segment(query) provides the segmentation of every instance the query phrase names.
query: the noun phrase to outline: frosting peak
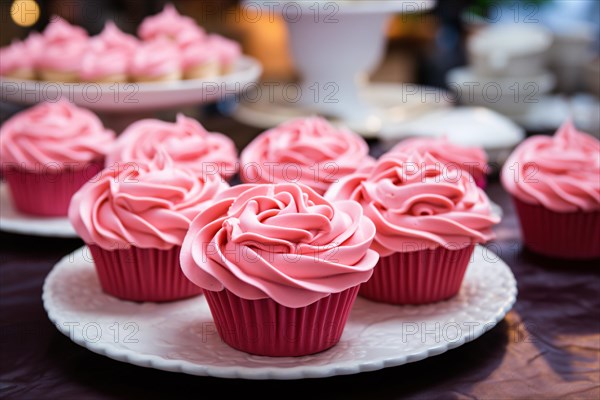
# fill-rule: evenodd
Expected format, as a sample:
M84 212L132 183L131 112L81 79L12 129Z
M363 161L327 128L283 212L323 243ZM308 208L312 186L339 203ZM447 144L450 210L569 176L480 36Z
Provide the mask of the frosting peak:
M527 203L540 205L557 212L594 211L600 210L600 141L592 136L578 131L569 119L559 129L553 137L539 135L528 138L515 149L504 165L501 176L502 183L508 192Z
M474 243L482 243L493 238L491 226L499 222L498 218L492 216L489 200L483 191L476 186L470 175L455 167L440 168L440 162L430 154L423 155L417 152L396 153L394 157L383 157L372 167L343 178L329 189L326 195L328 199L350 199L358 201L363 207L365 213L375 224L377 231L372 247L383 257L399 251L414 251L441 246L450 249L462 248Z
M373 223L363 216L360 205L352 201L329 202L307 186L288 183L271 185L242 185L234 187L220 194L213 205L198 215L185 238L181 254L181 263L183 271L190 280L206 290L219 291L225 288L243 298L251 300L269 298L285 306L294 308L306 306L332 293L337 293L368 280L378 259L377 254L368 249L376 232Z
M152 40L163 37L181 44L195 40L201 40L205 35L204 30L196 24L196 23L191 17L180 15L172 4L166 4L162 12L152 16L146 17L140 25L138 32L139 37L145 40Z

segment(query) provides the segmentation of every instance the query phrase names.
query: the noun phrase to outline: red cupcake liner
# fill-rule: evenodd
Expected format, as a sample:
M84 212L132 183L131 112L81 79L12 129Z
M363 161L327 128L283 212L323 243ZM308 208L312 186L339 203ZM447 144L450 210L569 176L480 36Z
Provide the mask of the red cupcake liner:
M186 278L181 269L179 258L181 247L177 246L169 250L135 248L133 246L128 249L107 250L95 245L88 245L92 254L101 286L104 292L120 299L141 302L164 302L187 298L202 293L202 289L192 283Z
M236 349L252 354L266 356L299 356L313 354L328 349L339 342L349 314L358 293L359 285L338 293L332 294L305 307L292 308L281 305L271 299L247 300L239 297L226 289L219 292L208 291L204 292L219 335L224 342Z
M461 249L451 250L440 247L433 250L425 250L409 252L398 252L388 256L380 258L371 278L360 286L359 295L375 301L393 304L425 304L449 299L459 292L468 265L474 249L474 244Z
M587 259L600 258L600 211L588 212L577 212L561 213L550 210L542 206L529 204L512 197L519 217L523 241L526 247L532 251L546 256L569 259Z
M15 208L22 213L41 216L67 216L69 204L72 196L85 183L103 169L103 161L95 161L88 164L83 168L77 169L67 167L62 171L50 168L43 172L29 171L25 169L16 167L3 167L3 175L9 186Z

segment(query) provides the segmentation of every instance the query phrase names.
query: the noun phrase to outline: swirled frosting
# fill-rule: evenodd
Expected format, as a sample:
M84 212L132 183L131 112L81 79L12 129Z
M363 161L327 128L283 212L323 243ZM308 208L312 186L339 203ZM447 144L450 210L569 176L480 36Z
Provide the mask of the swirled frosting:
M54 16L48 26L43 32L43 40L44 48L43 55L38 56L36 62L38 68L49 69L58 71L75 72L79 71L83 55L88 48L89 42L89 38L87 33L83 28L72 25L60 17Z
M220 63L226 65L230 64L234 62L240 57L242 53L240 44L232 40L217 34L212 34L207 37L206 42L208 46L214 54L216 54L218 58Z
M144 40L154 40L162 37L175 41L180 44L203 39L205 35L204 31L191 17L180 15L172 4L166 4L162 12L155 15L146 17L139 26L138 31L138 36Z
M34 61L33 56L24 42L18 41L0 49L0 76L6 76L18 70L31 70L34 66Z
M358 201L363 207L365 213L375 224L377 231L372 247L382 256L387 256L397 252L416 251L426 249L434 249L440 246L450 249L462 248L474 243L483 243L493 238L492 226L500 221L497 217L492 216L489 200L483 191L477 187L469 175L454 167L440 168L440 162L429 154L422 155L416 152L408 153L397 153L397 157L383 157L369 170L362 171L344 178L330 188L325 197L330 200L349 199Z
M182 244L185 235L193 218L210 204L218 193L229 186L214 176L201 177L189 170L175 166L169 156L164 152L159 152L151 163L135 162L124 165L116 165L103 170L98 177L89 181L74 195L69 208L69 217L76 231L87 244L95 244L107 250L123 249L131 246L166 250Z
M275 183L291 181L304 183L319 193L324 193L331 184L342 177L354 172L361 167L374 161L368 155L368 146L360 136L350 131L335 128L320 116L289 121L259 135L241 153L242 168L241 173L242 181L249 183Z
M129 126L118 138L112 150L107 157L107 166L119 161L130 161L135 160L150 161L155 155L159 147L165 149L174 161L199 174L218 172L227 179L234 175L237 170L237 154L235 146L231 139L222 134L209 132L197 121L179 113L175 123L151 119L140 120Z
M59 163L82 167L88 162L103 157L114 142L114 133L104 128L99 118L91 112L85 109L77 107L66 101L61 101L54 103L41 103L14 116L5 122L0 129L0 157L3 163L13 163L27 169L35 169L48 163Z
M524 141L514 150L505 163L501 175L502 184L509 193L524 202L541 206L557 212L596 211L600 210L600 141L590 135L578 131L570 121L566 121L553 137L539 135L530 137Z
M484 178L487 172L487 164L488 160L486 152L482 148L476 147L466 147L457 145L452 143L445 137L436 138L416 137L403 140L391 149L389 153L417 151L422 154L429 153L441 162L445 164L455 164L464 171L468 172L472 175L476 182Z
M139 77L159 77L177 72L181 70L181 63L180 54L177 47L173 46L172 43L164 39L159 39L148 42L145 42L138 46L131 62L130 69L131 75Z
M131 56L134 54L136 49L140 44L137 38L121 31L113 21L108 21L105 25L103 31L92 39L92 41L97 42L104 50L119 50Z
M125 52L117 49L107 49L100 46L92 46L93 48L87 51L82 58L79 74L80 78L85 81L89 81L102 80L103 78L120 76L125 80L129 70L131 56Z
M296 308L306 306L332 293L336 293L355 286L368 280L378 259L377 254L369 248L375 234L373 223L364 217L360 205L352 201L329 202L305 185L285 183L281 184L243 185L234 187L220 194L214 204L198 215L185 238L181 253L181 266L186 276L197 285L209 291L219 291L225 288L242 298L250 300L269 298L284 306Z
M180 48L182 61L182 66L185 70L212 61L219 61L219 56L205 40L193 42Z

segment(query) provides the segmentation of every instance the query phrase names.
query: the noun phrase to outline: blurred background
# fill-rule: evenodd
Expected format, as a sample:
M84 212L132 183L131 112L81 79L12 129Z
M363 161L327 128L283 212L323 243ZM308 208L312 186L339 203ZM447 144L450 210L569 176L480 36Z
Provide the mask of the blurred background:
M600 112L597 105L600 92L600 43L599 38L600 0L452 0L434 2L433 7L417 13L400 13L392 15L386 30L385 54L370 73L370 83L401 84L414 84L421 88L437 88L451 94L460 91L460 96L446 96L455 105L485 107L508 118L528 133L551 132L568 117L572 117L580 128L596 135L600 133ZM272 18L256 15L248 3L232 0L172 0L180 13L192 17L208 31L222 34L240 42L245 53L259 60L263 67L262 81L296 82L300 77L290 52L289 35L285 21L279 14ZM1 0L0 12L2 20L0 42L4 46L16 39L23 38L32 30L42 31L53 14L60 15L72 23L85 27L91 35L99 33L107 20L114 20L123 31L134 33L144 17L159 12L167 2L160 0L71 0L63 1L41 0L19 1ZM200 116L216 112L228 114L249 125L261 115L256 110L257 105L246 105L246 112L238 113L236 109L245 105L225 103L191 108L185 112ZM2 119L15 112L15 106L2 102ZM487 92L475 91L473 95L465 96L468 85L486 87ZM397 96L387 100L393 106L403 102ZM26 12L14 13L15 2ZM489 91L502 89L502 95L497 96ZM249 139L241 138L241 146Z

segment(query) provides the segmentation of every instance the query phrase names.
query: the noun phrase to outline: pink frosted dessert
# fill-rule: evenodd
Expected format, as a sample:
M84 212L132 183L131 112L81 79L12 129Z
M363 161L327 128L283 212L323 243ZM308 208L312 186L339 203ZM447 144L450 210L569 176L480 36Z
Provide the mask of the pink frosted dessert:
M488 160L486 152L482 148L476 147L467 147L453 144L445 137L435 138L423 137L421 138L411 138L403 140L391 149L387 154L392 154L397 152L406 153L412 151L416 151L422 154L429 153L441 162L445 164L453 164L462 170L469 173L473 178L479 187L485 188L486 182L486 176L488 168Z
M241 56L242 53L240 44L232 40L217 34L212 34L207 37L206 41L208 46L217 57L220 65L220 74L227 74L232 72L237 61Z
M42 80L65 82L74 82L78 81L81 64L84 54L88 48L89 38L86 32L83 28L71 25L62 18L54 16L49 24L43 33L43 46L44 44L43 56L39 56L36 61L38 72Z
M160 151L150 163L137 161L103 170L98 179L88 182L73 197L69 211L69 217L75 229L90 248L102 288L105 292L122 299L137 301L170 301L199 294L201 290L186 279L181 271L179 261L180 246L193 218L206 208L217 194L229 186L216 176L199 176L193 171L176 165L165 152Z
M23 42L18 41L0 49L0 76L21 79L35 79L36 75L34 58L26 44Z
M338 129L319 116L301 119L291 120L261 134L252 141L241 153L241 180L247 183L261 183L300 182L323 194L332 183L364 166L373 163L372 158L368 156L368 145L360 136L346 129Z
M282 183L283 184L240 185L223 192L215 198L215 202L194 219L185 238L181 253L181 266L186 276L195 284L203 289L220 336L231 347L254 354L273 356L296 356L310 354L327 349L338 342L360 284L369 279L378 258L377 253L369 249L376 231L373 223L365 217L359 204L353 201L329 202L308 187L300 184Z
M450 165L444 173L439 167L440 161L429 154L421 155L416 151L401 157L385 157L379 160L372 169L344 177L330 188L326 195L329 200L352 199L361 204L367 217L373 221L377 230L372 247L381 257L371 280L361 286L361 295L374 300L396 304L418 304L443 300L453 296L459 291L467 265L476 243L484 243L493 238L492 226L500 221L492 215L489 200L483 191L475 185L470 175L464 173L458 168Z
M182 63L183 75L184 79L202 79L211 78L220 75L221 71L220 57L213 47L208 44L206 40L201 40L199 41L194 41L184 46L180 47Z
M77 107L65 101L54 103L42 103L18 114L6 121L0 129L0 156L3 174L9 185L15 206L22 212L40 215L66 215L68 204L73 193L102 168L105 154L114 142L114 133L104 128L98 117L88 110Z
M140 43L137 38L131 35L127 34L120 30L114 22L108 21L100 34L91 39L92 41L100 43L101 47L107 50L118 50L128 54L133 55Z
M129 72L133 81L142 82L163 82L176 81L182 79L181 60L180 53L177 47L163 37L152 41L142 43L137 49L132 59Z
M238 162L236 149L232 140L223 134L209 132L197 121L182 114L179 114L175 123L151 119L140 120L129 126L119 137L113 148L107 157L107 167L116 162L124 162L136 160L149 161L154 157L159 148L163 148L176 163L186 167L198 174L212 174L219 173L226 179L231 178L237 171Z
M571 121L566 121L553 137L540 135L531 137L522 142L513 152L505 163L501 175L503 186L512 196L519 216L524 243L530 249L538 253L552 257L589 259L600 257L600 245L598 241L600 234L600 140L575 129Z
M167 4L161 13L152 16L146 17L140 25L138 31L138 35L142 40L147 41L155 40L160 38L164 38L179 44L183 44L190 41L198 41L204 38L205 34L204 30L190 17L179 14L172 4Z

